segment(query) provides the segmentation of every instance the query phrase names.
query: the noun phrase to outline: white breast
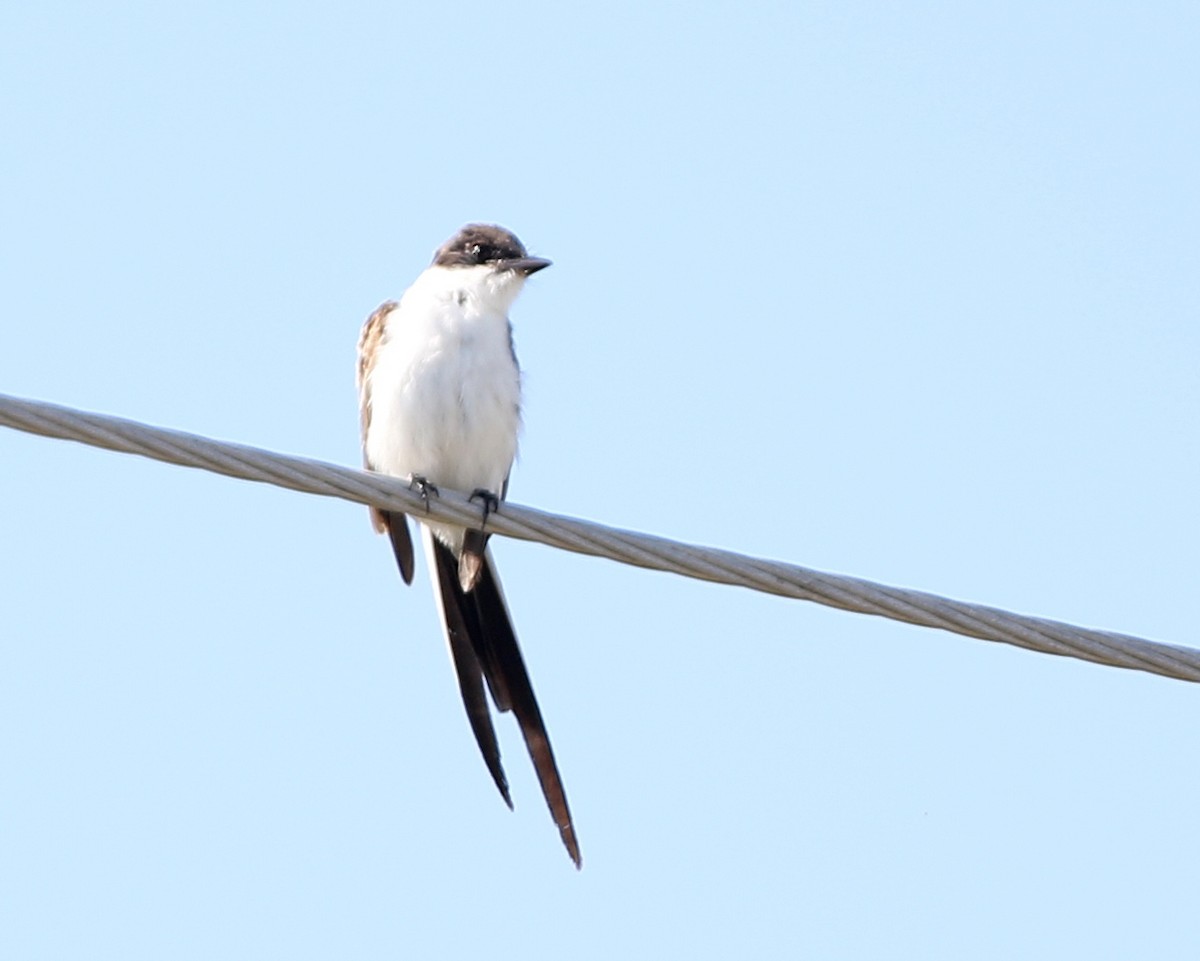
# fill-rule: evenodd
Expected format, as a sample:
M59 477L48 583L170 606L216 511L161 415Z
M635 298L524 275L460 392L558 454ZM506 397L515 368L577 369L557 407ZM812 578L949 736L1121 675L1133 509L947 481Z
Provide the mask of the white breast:
M371 420L366 442L366 457L375 470L404 477L422 476L435 485L467 492L480 488L500 494L516 454L520 419L520 373L512 354L507 308L518 290L497 290L484 268L449 269L432 268L421 275L389 316L370 374Z

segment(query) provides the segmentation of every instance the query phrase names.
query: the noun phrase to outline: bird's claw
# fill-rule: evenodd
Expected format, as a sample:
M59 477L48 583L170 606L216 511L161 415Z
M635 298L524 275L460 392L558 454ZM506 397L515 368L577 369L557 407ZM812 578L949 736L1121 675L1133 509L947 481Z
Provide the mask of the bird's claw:
M437 486L428 481L424 476L418 475L412 475L410 481L409 490L415 490L421 497L425 506L425 512L429 514L429 503L430 495L440 497L440 493Z
M499 508L500 501L495 493L481 488L476 488L467 500L472 501L479 499L483 505L481 526L481 530L485 527L489 516Z

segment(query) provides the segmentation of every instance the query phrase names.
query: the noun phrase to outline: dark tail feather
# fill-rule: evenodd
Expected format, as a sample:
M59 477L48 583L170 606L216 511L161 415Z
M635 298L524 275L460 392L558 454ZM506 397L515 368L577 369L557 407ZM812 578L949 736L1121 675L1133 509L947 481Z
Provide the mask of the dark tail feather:
M498 662L511 705L519 723L547 803L564 845L577 868L581 866L581 856L562 780L558 770L549 738L511 623L490 555L485 555L480 581L472 593L485 631L486 642Z
M407 585L412 583L415 568L413 546L406 520L406 516L403 512L383 511L378 514L388 533L402 578Z
M565 847L577 867L581 865L581 857L564 789L546 730L489 555L483 554L479 580L474 591L465 594L455 577L456 567L452 553L435 539L434 550L449 625L454 622L448 610L457 606L459 623L466 632L477 664L483 672L498 708L503 711L511 710L515 713L548 805Z
M505 774L502 767L500 753L484 691L483 681L485 673L476 654L472 640L474 626L464 620L464 605L457 584L456 566L452 554L435 541L435 576L440 594L448 641L459 684L461 694L472 729L488 769L496 785L509 808L513 807Z

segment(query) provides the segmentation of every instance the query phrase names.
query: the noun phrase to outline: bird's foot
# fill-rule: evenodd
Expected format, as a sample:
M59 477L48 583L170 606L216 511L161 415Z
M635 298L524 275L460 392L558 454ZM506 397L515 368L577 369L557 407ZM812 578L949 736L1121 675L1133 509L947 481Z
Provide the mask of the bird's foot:
M437 486L428 481L423 475L412 475L410 481L409 490L415 490L421 497L425 506L425 512L429 514L429 503L430 495L440 498L440 493Z
M472 501L479 499L482 503L483 507L482 511L481 530L485 528L489 516L499 508L500 501L495 493L481 488L476 488L467 500Z

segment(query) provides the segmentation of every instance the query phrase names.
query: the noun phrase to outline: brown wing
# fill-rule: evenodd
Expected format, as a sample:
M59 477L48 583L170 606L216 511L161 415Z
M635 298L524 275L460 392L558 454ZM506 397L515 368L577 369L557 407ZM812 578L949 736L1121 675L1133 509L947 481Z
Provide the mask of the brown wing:
M376 353L383 338L387 316L399 305L396 301L386 301L371 314L363 326L357 347L356 383L359 393L361 428L362 441L364 446L364 464L370 469L370 464L365 462L365 445L370 424L372 407L370 374L374 364Z
M364 466L369 470L375 469L366 456L366 441L372 414L371 374L376 354L384 335L387 317L398 305L396 301L386 301L370 315L363 327L358 344L358 356L356 372L356 382L359 393L361 432L364 451ZM371 506L369 510L373 526L377 532L389 534L402 577L406 583L411 583L415 566L411 539L404 514L400 512L386 512Z

